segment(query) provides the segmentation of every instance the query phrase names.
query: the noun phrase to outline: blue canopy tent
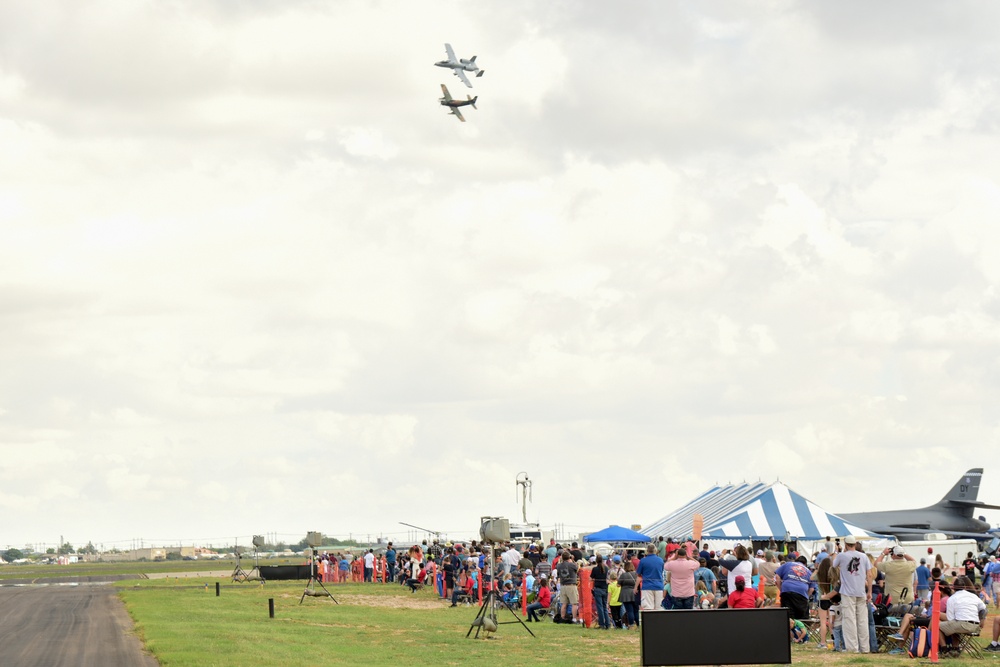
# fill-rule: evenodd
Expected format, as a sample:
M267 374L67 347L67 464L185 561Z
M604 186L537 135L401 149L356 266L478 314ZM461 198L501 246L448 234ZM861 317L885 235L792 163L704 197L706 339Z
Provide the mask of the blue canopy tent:
M590 534L583 538L583 542L589 542L593 543L600 542L617 543L621 542L626 543L647 543L653 541L650 537L630 529L615 525L612 525L607 528Z

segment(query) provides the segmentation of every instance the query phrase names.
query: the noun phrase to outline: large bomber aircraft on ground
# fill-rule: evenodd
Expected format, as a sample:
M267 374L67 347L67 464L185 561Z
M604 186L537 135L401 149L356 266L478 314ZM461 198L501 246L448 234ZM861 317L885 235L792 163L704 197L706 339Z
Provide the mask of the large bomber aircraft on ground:
M451 108L451 114L456 116L460 121L465 122L464 118L458 107L469 105L476 109L475 104L479 96L474 97L468 96L466 101L453 99L445 85L441 83L441 88L444 96L439 100L441 105L446 106Z
M930 533L943 533L954 538L975 538L981 540L997 536L989 532L991 525L981 518L973 518L974 508L1000 509L1000 505L987 504L977 500L983 468L970 469L939 502L925 508L889 511L882 511L837 515L848 522L876 533L895 536L901 540L920 540Z
M446 43L445 46L448 59L436 62L435 66L450 68L456 76L460 78L467 87L472 88L472 85L465 73L467 71L472 72L476 72L476 77L480 77L484 74L484 70L479 69L475 61L477 56L474 56L470 59L457 59L451 45Z

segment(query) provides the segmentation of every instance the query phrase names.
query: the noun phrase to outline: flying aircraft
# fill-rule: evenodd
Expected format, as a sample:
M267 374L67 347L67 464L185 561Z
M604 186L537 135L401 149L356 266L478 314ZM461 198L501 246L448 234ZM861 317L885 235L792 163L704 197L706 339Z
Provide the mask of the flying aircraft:
M457 116L461 122L466 122L458 107L470 105L475 109L478 109L475 105L478 97L467 96L467 100L454 100L445 85L441 83L441 88L444 96L439 100L441 105L446 106L451 108L451 114Z
M922 540L927 533L943 533L954 538L976 538L981 540L994 537L990 532L991 526L982 518L973 518L974 508L1000 509L1000 505L987 504L977 500L983 469L977 468L969 470L939 502L925 508L848 514L837 514L846 521L878 534L893 535L902 540Z
M466 86L472 88L472 85L465 73L467 71L472 72L476 72L476 78L480 77L485 73L476 64L476 55L469 59L457 59L451 45L446 43L445 47L448 59L436 62L435 66L451 68L454 74L460 78Z

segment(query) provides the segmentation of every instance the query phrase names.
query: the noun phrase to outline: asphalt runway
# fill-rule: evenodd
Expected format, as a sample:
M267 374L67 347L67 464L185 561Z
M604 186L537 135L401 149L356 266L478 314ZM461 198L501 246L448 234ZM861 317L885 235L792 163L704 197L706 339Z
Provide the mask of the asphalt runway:
M53 586L0 586L0 664L4 667L158 667L158 661L143 651L141 643L133 632L133 623L112 587L104 585L82 585L76 586L57 585Z

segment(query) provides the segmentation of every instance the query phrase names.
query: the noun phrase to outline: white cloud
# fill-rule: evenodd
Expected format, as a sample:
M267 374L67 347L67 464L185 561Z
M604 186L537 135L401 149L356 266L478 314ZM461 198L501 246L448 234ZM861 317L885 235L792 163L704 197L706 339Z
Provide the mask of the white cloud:
M0 4L0 365L0 462L7 541L53 542L71 521L83 542L155 532L174 539L267 532L377 533L398 530L399 503L460 481L479 493L461 508L413 502L404 521L471 534L482 513L516 514L510 482L523 469L537 481L530 514L577 529L657 519L717 481L780 478L834 511L866 510L871 480L829 460L887 461L905 451L899 506L925 503L930 489L996 447L998 273L997 90L988 10L925 3L909 14L848 4L730 3L692 7L640 1L623 10L600 3L483 5L416 2L394 7L394 21L365 3L134 3L100 0L83 12L72 2ZM566 460L637 463L629 484L662 493L644 505L594 502L595 467L551 465ZM325 527L287 513L315 485L353 508L342 523ZM447 41L487 69L471 91L434 64ZM439 106L440 84L481 97L462 125ZM204 504L241 504L248 517L218 519ZM1000 477L987 470L982 495L1000 497Z

